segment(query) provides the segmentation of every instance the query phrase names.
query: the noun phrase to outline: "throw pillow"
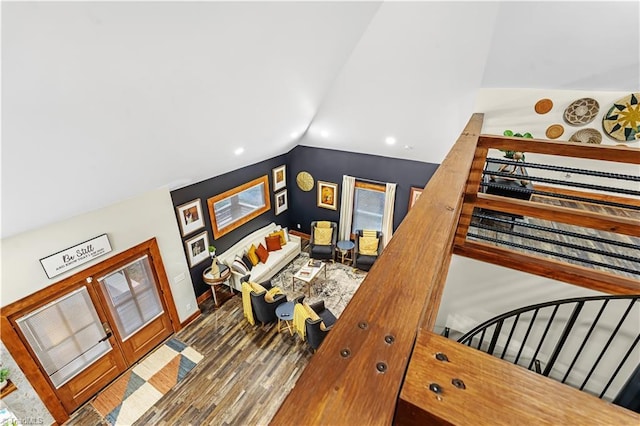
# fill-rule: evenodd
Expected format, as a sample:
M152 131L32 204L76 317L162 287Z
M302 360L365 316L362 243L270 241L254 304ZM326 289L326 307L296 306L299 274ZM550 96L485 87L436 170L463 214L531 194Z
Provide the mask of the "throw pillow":
M376 238L377 236L377 231L373 230L362 230L362 236L367 237L371 237Z
M321 228L331 228L331 222L329 221L317 221L316 223L316 227Z
M268 290L265 296L265 300L268 302L273 302L274 300L274 296L275 296L279 294L283 294L282 290L281 289L277 287L273 287L272 289Z
M315 321L320 320L320 318L314 310L306 303L303 304L309 316L310 320Z
M252 271L250 270L254 267L253 263L248 256L248 254L244 254L242 257L242 260L244 264L248 271Z
M359 253L365 255L374 256L378 255L377 249L378 250L379 239L370 237L359 237Z
M330 245L332 236L332 228L324 228L314 227L314 244L319 245Z
M267 291L263 286L257 283L251 282L249 283L252 289L255 293L260 294Z
M262 263L266 263L267 260L269 256L269 254L267 250L261 242L256 250L256 253L258 257Z
M231 268L232 270L237 272L244 276L248 274L249 272L241 257L237 256L236 256L232 264Z
M288 242L290 241L290 238L288 228L287 229L286 227L282 229L283 232L285 237L285 241Z
M267 249L267 251L271 252L272 251L276 251L281 249L280 236L278 235L270 235L272 236L268 236L265 238Z
M269 236L279 236L280 240L280 245L282 246L286 245L287 241L287 240L285 237L284 229L283 231L282 229L269 234Z
M253 266L257 265L260 261L256 253L256 248L254 244L253 243L247 253L247 255L249 258Z

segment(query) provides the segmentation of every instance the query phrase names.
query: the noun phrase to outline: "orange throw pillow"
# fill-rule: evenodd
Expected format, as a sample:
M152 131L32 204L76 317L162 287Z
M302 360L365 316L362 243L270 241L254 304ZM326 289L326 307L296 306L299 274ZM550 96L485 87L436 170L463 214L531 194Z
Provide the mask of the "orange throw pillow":
M259 244L258 248L256 249L256 253L258 257L262 263L266 263L267 260L269 256L269 254L267 250L264 246L263 244Z
M268 236L265 238L267 249L268 252L280 250L282 247L281 248L280 236L278 235L271 235L273 236Z

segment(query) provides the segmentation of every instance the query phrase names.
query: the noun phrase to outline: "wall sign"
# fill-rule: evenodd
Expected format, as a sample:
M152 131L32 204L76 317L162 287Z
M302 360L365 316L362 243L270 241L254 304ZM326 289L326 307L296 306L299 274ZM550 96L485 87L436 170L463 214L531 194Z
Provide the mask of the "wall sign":
M105 254L110 252L112 249L106 234L104 234L84 242L39 260L43 267L48 278L52 278L67 271L79 266Z

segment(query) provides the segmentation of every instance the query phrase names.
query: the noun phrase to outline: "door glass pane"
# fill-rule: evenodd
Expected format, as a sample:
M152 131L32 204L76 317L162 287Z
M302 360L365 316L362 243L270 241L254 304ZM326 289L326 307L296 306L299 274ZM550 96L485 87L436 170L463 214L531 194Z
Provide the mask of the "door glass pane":
M382 220L384 211L385 193L378 191L360 188L356 188L354 194L354 205L352 225L352 233L356 233L356 230L363 229L382 231Z
M82 371L89 365L111 349L110 343L106 340L100 342L106 335L86 288L82 287L36 310L17 320L17 324L45 370L51 379L54 385L58 388Z
M124 342L128 338L164 312L158 293L154 277L150 265L148 257L145 256L104 277L98 279L101 289L107 300L108 307L116 322L116 326Z

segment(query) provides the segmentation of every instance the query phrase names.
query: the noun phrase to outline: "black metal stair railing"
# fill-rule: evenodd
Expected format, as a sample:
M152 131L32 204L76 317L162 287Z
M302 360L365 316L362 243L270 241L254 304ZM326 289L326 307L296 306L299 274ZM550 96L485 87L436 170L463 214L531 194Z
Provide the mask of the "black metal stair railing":
M638 385L633 383L640 367L640 302L640 295L617 295L574 298L542 303L521 308L502 314L479 325L459 338L457 341L597 396L608 401L632 401L638 398ZM630 399L628 392L636 392Z

